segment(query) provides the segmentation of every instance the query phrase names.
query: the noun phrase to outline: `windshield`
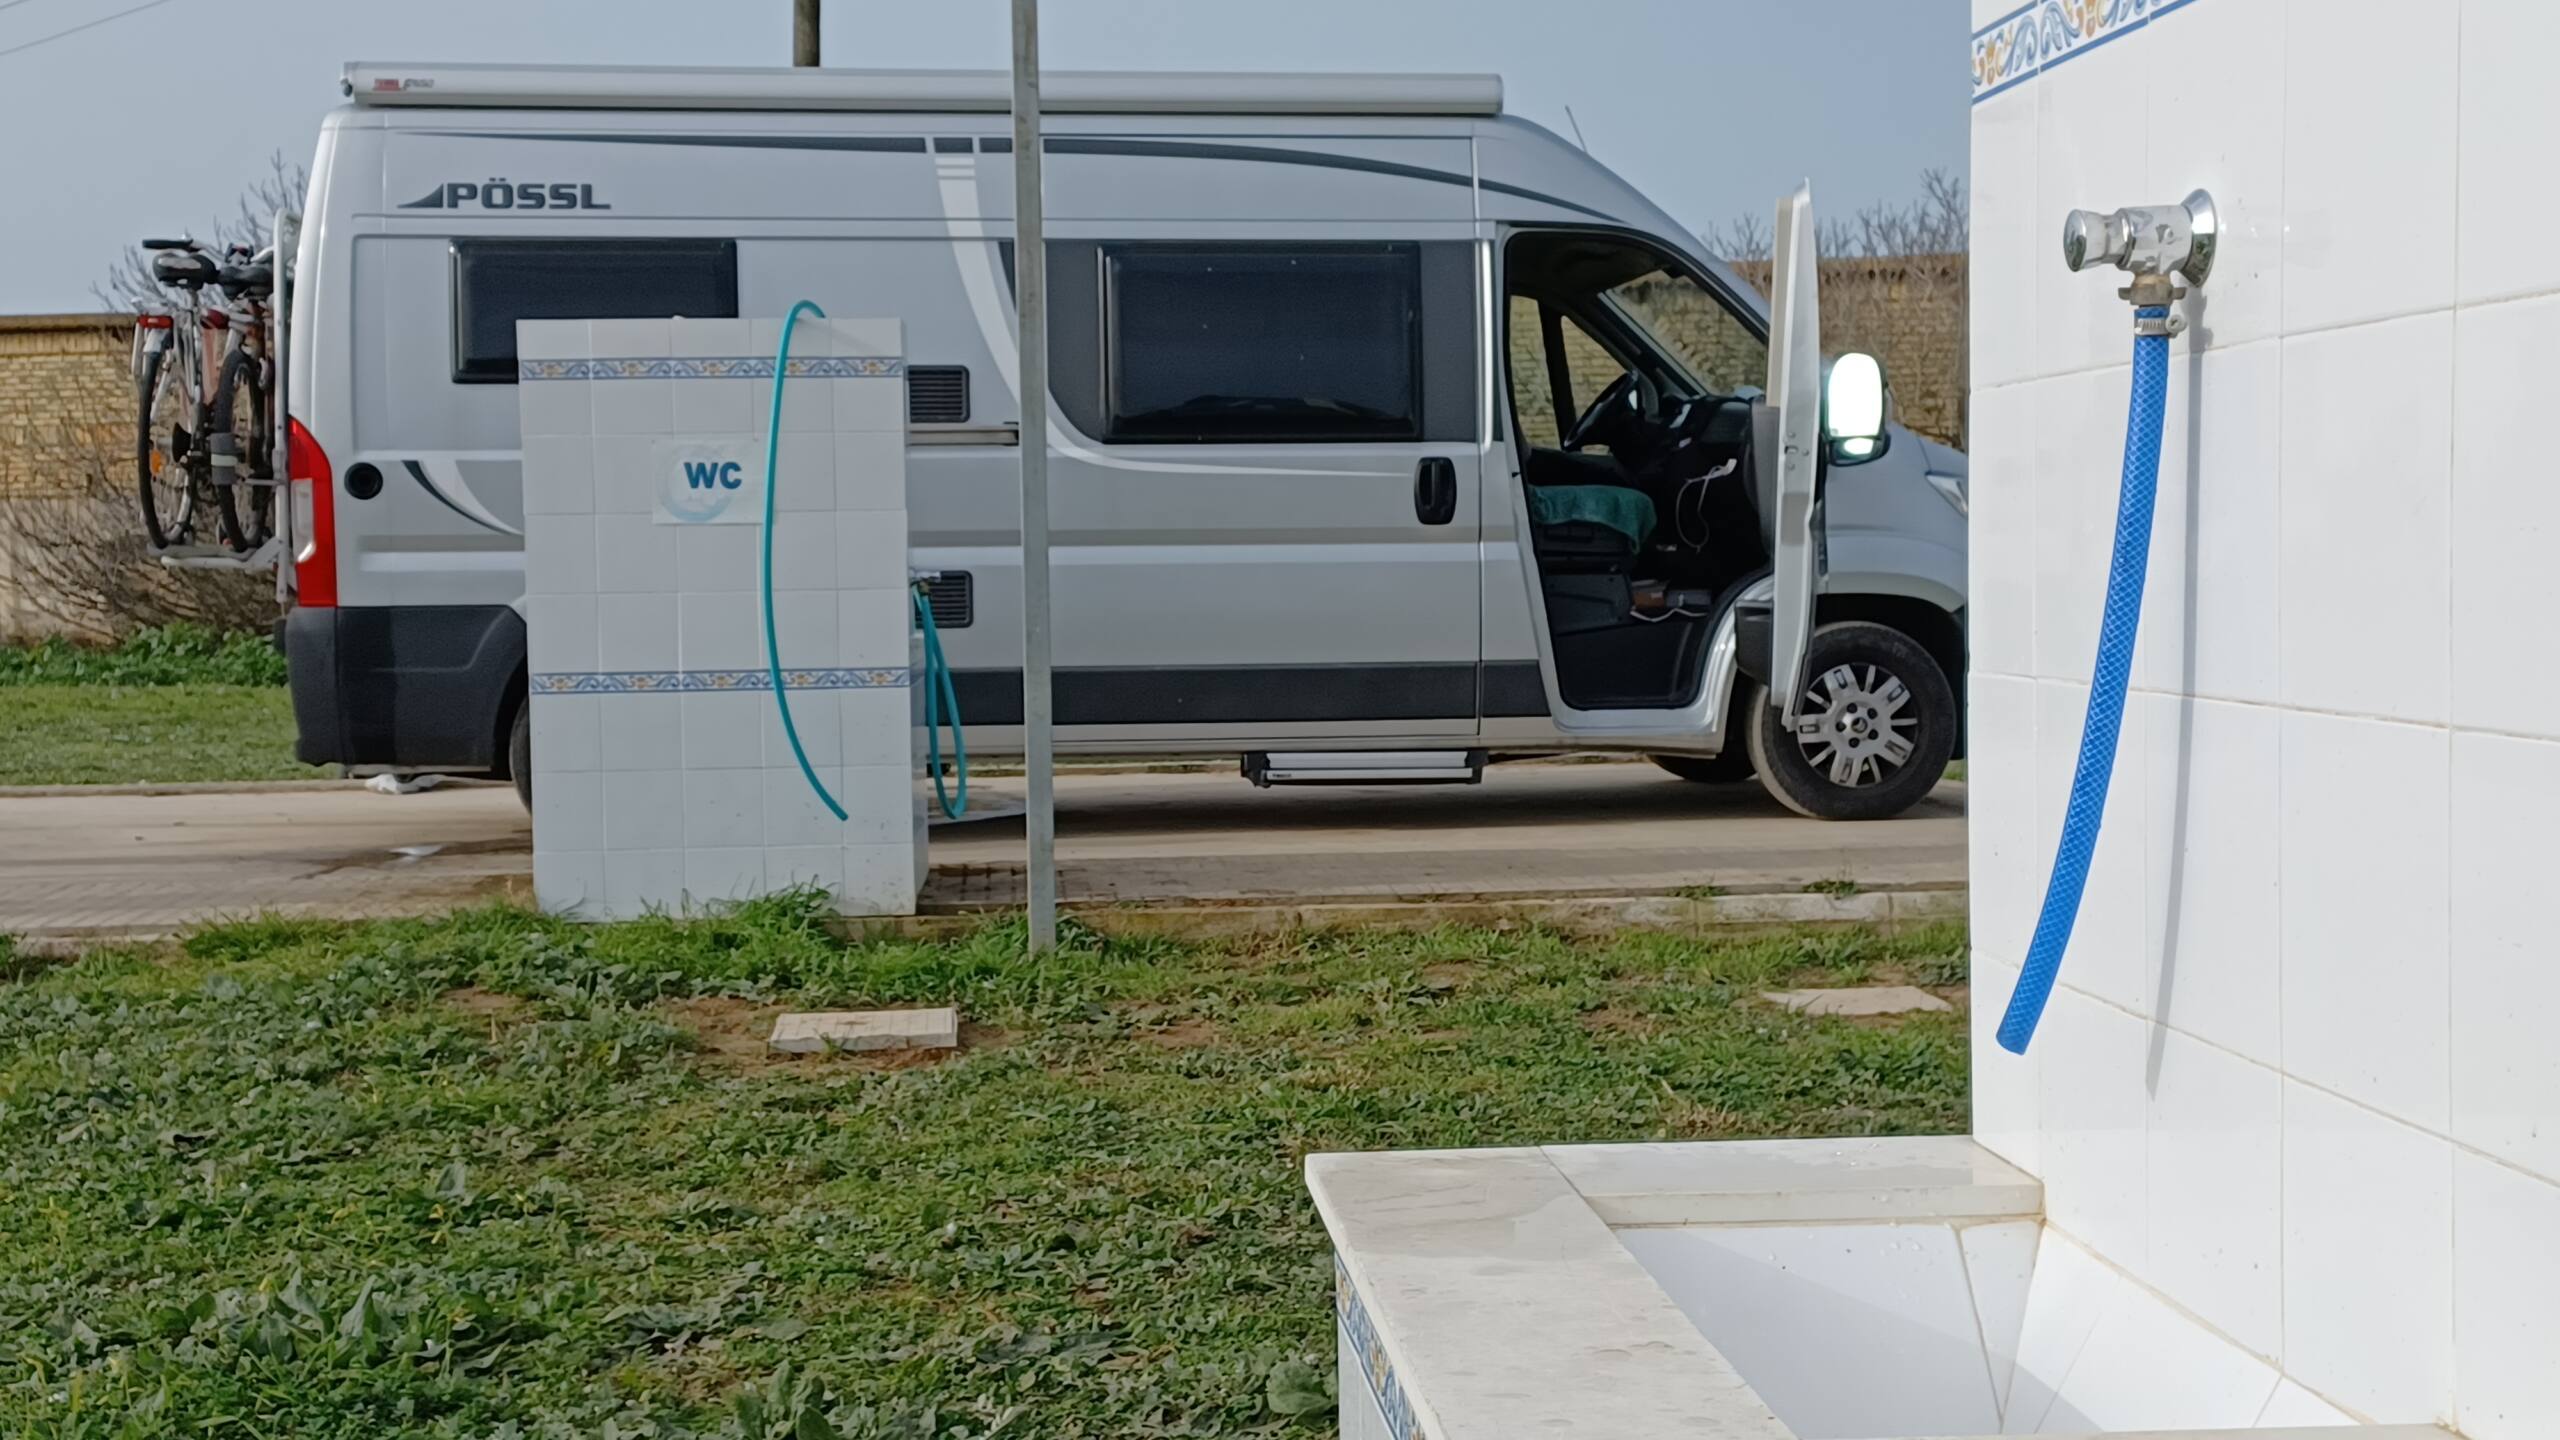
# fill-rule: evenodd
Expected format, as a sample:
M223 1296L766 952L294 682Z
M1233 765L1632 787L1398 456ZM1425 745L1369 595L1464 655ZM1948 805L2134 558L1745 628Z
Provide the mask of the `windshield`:
M1729 396L1760 388L1766 380L1767 346L1716 294L1684 274L1664 267L1622 283L1604 292L1604 300L1634 328L1649 336L1660 353L1680 367L1702 392Z

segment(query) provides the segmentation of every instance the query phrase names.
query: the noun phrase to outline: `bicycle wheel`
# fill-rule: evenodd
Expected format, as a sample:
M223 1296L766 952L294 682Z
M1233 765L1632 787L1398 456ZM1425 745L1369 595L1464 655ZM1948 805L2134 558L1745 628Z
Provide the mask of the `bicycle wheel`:
M208 417L208 432L212 438L211 471L222 538L235 552L254 551L271 533L274 498L272 453L268 435L266 398L255 357L237 348L225 359L213 412ZM223 445L227 436L231 464L224 465Z
M147 354L137 388L136 458L139 499L148 539L155 550L184 544L189 537L195 496L190 471L197 458L193 451L191 400L183 364L170 364L175 346Z

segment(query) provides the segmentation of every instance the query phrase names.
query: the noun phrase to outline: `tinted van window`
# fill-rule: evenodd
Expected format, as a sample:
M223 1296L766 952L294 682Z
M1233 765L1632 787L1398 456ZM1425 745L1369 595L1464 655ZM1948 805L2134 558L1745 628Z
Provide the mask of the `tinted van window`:
M452 242L454 312L452 379L464 383L514 383L517 377L516 322L521 319L696 317L733 319L738 315L736 246L727 240L462 240Z
M1104 249L1105 439L1124 442L1297 442L1414 440L1422 438L1420 263L1418 246L1393 244L1310 246L1111 246Z

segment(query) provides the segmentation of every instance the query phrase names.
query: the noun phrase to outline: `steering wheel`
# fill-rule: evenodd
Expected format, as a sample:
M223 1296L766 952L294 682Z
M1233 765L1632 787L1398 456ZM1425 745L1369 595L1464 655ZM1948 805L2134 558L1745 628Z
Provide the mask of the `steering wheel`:
M1603 439L1613 426L1632 420L1649 420L1658 414L1662 400L1657 386L1640 372L1629 370L1607 385L1558 442L1564 451L1578 451L1595 440Z

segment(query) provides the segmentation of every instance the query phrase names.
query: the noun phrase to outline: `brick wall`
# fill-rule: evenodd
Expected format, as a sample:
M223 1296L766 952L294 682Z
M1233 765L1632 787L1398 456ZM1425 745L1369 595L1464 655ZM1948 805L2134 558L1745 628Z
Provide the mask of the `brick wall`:
M132 423L132 382L129 369L130 319L115 315L0 316L0 642L57 632L91 633L103 627L82 623L83 617L32 604L29 556L18 535L42 530L91 483L88 465L66 464L68 457L111 455Z
M53 633L105 638L142 624L181 620L227 626L261 624L273 614L271 578L247 574L169 571L151 562L142 530L133 478L133 383L129 370L130 317L95 315L0 316L0 643Z
M16 498L67 493L60 457L66 452L117 446L132 425L133 385L129 364L131 317L116 315L0 316L0 497Z

